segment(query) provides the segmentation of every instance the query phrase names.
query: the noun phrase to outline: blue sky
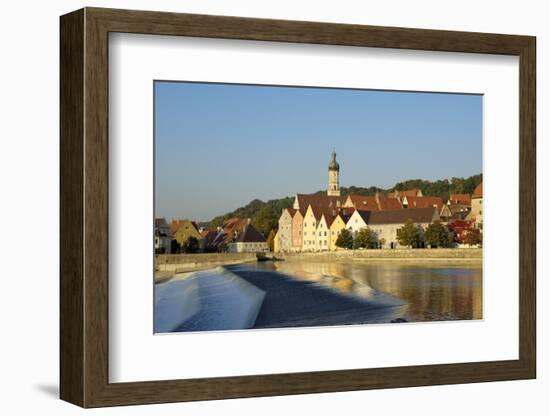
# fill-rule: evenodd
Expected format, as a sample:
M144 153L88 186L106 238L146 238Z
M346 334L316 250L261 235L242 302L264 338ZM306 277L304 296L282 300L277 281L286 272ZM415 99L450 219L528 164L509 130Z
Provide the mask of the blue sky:
M170 218L181 217L203 221L237 208L256 198L265 200L326 189L328 161L334 147L340 166L340 186L370 186L389 187L402 180L418 178L431 180L474 175L482 171L482 96L474 95L269 86L155 81L155 215Z

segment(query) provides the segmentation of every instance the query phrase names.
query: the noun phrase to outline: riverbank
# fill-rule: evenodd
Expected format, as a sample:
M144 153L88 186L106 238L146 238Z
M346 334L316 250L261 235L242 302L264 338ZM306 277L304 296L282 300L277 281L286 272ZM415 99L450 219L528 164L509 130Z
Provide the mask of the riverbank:
M482 248L446 249L441 249L383 249L361 250L346 250L300 253L277 253L276 257L286 261L315 262L358 262L377 263L396 262L409 265L443 265L478 266L482 265ZM194 272L212 269L222 266L234 265L257 262L256 253L198 253L196 254L184 254L158 255L156 259L155 282L160 283L173 279L184 279Z
M194 272L207 270L222 266L247 263L257 261L255 253L197 253L193 254L164 254L156 256L155 261L155 283L161 283L174 278L182 279Z
M328 261L343 261L376 262L398 261L398 262L419 264L428 263L461 264L476 264L480 265L482 262L482 248L454 249L443 249L383 249L361 250L345 250L303 253L286 253L278 256L287 261L319 261L323 262Z

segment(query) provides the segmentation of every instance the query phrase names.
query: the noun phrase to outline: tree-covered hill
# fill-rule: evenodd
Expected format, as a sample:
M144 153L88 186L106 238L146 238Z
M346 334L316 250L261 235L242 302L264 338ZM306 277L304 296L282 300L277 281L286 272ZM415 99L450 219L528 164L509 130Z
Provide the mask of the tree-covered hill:
M451 193L472 194L476 186L482 182L482 173L465 178L456 178L433 181L418 179L412 179L396 183L392 188L386 189L378 188L373 186L369 187L341 187L341 193L344 197L350 194L365 195L373 195L377 192L383 193L398 190L405 190L414 188L420 189L425 196L436 196L441 198L445 202L449 197ZM275 199L265 202L258 199L254 199L246 205L228 213L213 218L210 222L210 227L220 226L227 219L234 217L251 218L253 223L266 237L271 230L277 227L278 219L281 213L282 209L292 207L294 200L294 196L290 196L279 199ZM315 193L324 194L327 190L321 190Z

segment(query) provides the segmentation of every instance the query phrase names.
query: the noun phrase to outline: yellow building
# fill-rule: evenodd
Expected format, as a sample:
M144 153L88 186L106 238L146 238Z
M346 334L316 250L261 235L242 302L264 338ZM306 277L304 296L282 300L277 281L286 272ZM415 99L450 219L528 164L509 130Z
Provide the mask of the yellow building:
M279 230L278 230L275 235L273 243L273 249L274 253L278 253L281 252L281 243L280 239Z
M201 240L202 238L197 226L195 223L189 220L175 220L171 223L170 227L172 231L174 239L176 239L179 244L182 244L187 241L189 237L193 237L197 239L197 240Z
M338 214L333 220L330 226L329 250L333 251L337 249L336 241L342 230L346 228L346 224L347 220L342 214Z

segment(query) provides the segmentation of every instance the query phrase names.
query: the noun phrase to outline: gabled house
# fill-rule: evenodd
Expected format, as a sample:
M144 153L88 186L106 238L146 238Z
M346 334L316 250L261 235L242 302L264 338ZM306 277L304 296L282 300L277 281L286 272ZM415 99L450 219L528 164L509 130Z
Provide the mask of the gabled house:
M269 248L265 237L251 224L247 224L241 232L239 232L235 240L228 244L228 251L237 253L244 252L268 252Z
M278 240L280 244L279 249L283 252L288 252L292 251L293 241L293 217L298 210L291 208L283 209L280 217L278 223Z
M302 250L303 244L303 221L306 209L301 210L295 210L294 214L292 218L292 244L291 251L298 252Z
M334 220L335 216L325 212L321 214L321 217L318 223L316 231L316 244L315 251L329 251L330 233L330 226Z
M174 238L180 245L188 241L189 237L193 237L200 241L202 237L195 222L186 219L184 220L173 220L170 225L171 230Z
M245 218L233 217L223 222L221 227L221 231L223 236L223 240L219 243L227 245L232 242L236 241L239 234L244 230L247 225L251 223L251 218Z
M350 211L342 210L335 216L330 225L330 231L329 250L333 251L337 249L336 242L342 230L346 228L346 224L350 217Z
M346 224L346 228L354 235L362 229L368 227L368 220L370 216L373 212L379 212L377 211L371 211L355 210L351 215L348 220Z
M302 251L315 251L317 246L316 239L317 227L322 215L322 209L318 207L314 207L311 205L309 205L304 216L303 221L303 238Z

